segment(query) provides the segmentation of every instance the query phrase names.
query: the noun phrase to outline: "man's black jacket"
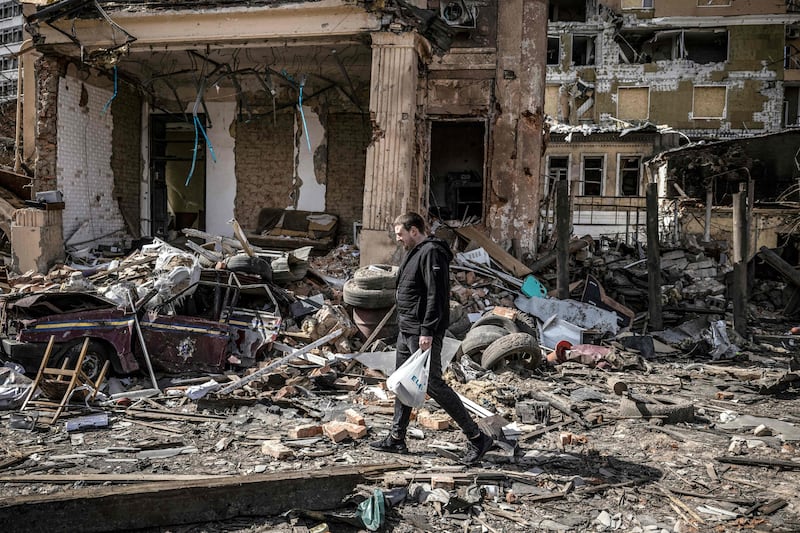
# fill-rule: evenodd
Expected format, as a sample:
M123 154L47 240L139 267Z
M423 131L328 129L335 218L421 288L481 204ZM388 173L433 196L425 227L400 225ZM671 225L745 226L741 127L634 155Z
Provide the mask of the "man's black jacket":
M398 324L400 331L406 334L425 336L443 336L449 324L449 264L453 256L446 242L434 237L429 237L408 252L400 267L398 278L396 298L398 314Z

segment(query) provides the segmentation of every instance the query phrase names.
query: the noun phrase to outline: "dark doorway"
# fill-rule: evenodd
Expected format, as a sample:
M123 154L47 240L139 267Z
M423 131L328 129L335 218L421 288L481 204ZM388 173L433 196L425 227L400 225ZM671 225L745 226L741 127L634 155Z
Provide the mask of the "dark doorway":
M485 123L481 121L433 121L431 125L429 202L431 213L445 220L463 220L473 217L483 219L485 131Z
M152 236L168 237L171 230L177 232L185 228L205 229L205 197L206 175L205 155L206 149L203 132L196 131L194 122L188 122L181 116L161 114L151 115L150 133L150 175ZM199 123L204 125L204 120L201 115Z

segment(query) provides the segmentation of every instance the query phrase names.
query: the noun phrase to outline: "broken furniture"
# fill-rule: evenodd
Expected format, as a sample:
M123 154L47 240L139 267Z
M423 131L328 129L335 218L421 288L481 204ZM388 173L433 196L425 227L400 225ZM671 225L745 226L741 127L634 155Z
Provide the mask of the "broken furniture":
M266 248L288 250L299 248L305 246L311 246L316 252L326 252L334 246L339 221L337 216L329 213L285 209L279 208L262 208L259 213L256 228L245 230L246 237L253 245Z
M81 350L73 367L69 368L71 362L69 357L65 357L61 367L48 367L53 350L55 336L51 336L49 341L38 372L20 411L24 410L30 405L36 406L40 413L49 413L49 417L41 420L48 425L53 424L60 416L65 409L75 393L81 393L81 398L90 400L95 398L108 370L109 360L106 361L96 381L92 381L85 373L82 367L90 342L89 336L84 340ZM49 400L32 400L36 389L40 389Z

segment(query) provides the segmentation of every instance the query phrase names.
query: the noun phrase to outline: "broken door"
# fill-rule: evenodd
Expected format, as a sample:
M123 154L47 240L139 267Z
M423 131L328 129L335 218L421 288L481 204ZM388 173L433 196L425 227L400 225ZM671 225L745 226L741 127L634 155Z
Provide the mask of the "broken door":
M206 122L201 118L199 124L184 120L183 116L160 114L153 114L151 118L150 158L151 162L151 197L152 231L153 236L167 236L170 229L178 232L185 228L205 229L205 181L206 173L205 158L206 146L203 133L197 130Z
M486 129L484 121L432 121L430 126L429 203L431 212L443 219L449 220L453 219L462 220L472 217L483 218L484 210L484 174Z

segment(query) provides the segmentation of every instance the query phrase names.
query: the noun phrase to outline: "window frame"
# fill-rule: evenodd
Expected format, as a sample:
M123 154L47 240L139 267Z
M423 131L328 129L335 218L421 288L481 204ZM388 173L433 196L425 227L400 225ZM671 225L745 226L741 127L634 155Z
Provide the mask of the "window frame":
M650 85L644 85L642 86L621 86L617 87L616 117L618 119L627 121L630 120L650 120L651 100L651 89ZM647 110L645 118L622 118L619 111L620 99L620 91L629 90L633 89L640 89L638 90L647 89Z
M547 155L546 163L545 184L544 195L547 196L554 190L555 184L558 180L554 179L551 173L552 169L551 162L554 159L566 159L566 165L564 178L566 179L568 184L570 184L570 176L572 156L571 154L562 155L558 154L554 154L552 155ZM562 167L558 167L560 171Z
M654 4L655 0L638 0L639 6L631 7L622 7L622 11L631 10L654 10ZM649 6L644 4L648 4L649 2Z
M642 188L643 166L644 156L641 154L637 154L617 153L617 196L622 197L638 197L642 196ZM638 160L637 169L637 173L636 192L632 194L625 194L623 190L624 179L623 178L623 172L630 169L624 168L622 163L624 159L630 160L634 159Z
M728 110L728 85L723 85L701 84L692 86L693 93L691 117L692 120L723 120L727 118ZM696 92L697 88L712 88L723 89L725 90L725 94L722 112L721 116L698 116L695 114Z
M701 8L714 8L729 7L733 4L731 0L697 0L696 7ZM711 1L717 2L726 1L727 3L710 4Z
M600 197L604 196L606 176L606 168L607 158L606 154L582 154L581 159L580 192L580 196ZM591 171L599 171L599 181L600 189L598 194L586 194L587 160L594 159L600 160L600 168L590 167ZM598 182L592 181L593 184Z

